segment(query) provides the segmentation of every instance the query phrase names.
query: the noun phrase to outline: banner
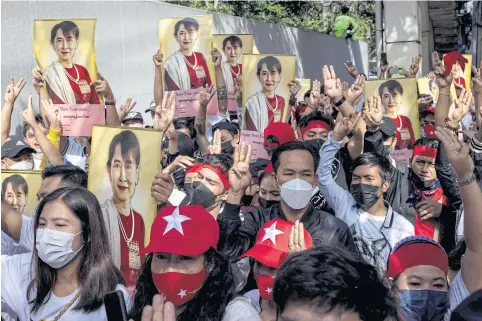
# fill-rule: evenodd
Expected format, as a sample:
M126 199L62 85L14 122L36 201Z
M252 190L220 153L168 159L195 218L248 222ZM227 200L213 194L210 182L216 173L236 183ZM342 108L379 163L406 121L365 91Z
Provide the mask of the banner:
M390 153L390 156L395 160L406 163L409 167L410 165L410 159L412 156L412 150L404 149L402 150L395 150Z
M88 137L92 136L92 127L95 125L105 125L105 109L104 105L93 105L85 104L83 105L58 105L58 112L60 119L62 136L81 136Z
M224 35L213 35L213 48L217 48L221 52L223 57L222 62L223 77L224 77L228 93L228 111L235 112L237 111L237 102L234 95L235 85L236 81L241 88L242 84L242 60L243 54L253 54L253 35L246 34L226 34Z
M176 99L176 106L174 118L195 117L200 105L199 97L200 93L205 89L200 88L187 91L175 91ZM214 95L207 107L207 115L216 115L219 113L218 108L218 101Z
M1 199L12 205L19 214L29 216L33 216L36 207L38 203L38 200L36 195L42 182L41 171L27 171L23 170L19 171L11 170L2 170L1 177L2 181L1 194Z
M240 136L240 142L245 142L252 145L251 162L259 158L267 159L269 160L270 158L264 146L264 133L262 132L242 130Z
M411 149L416 140L420 137L419 113L417 99L417 82L415 78L407 78L403 79L398 79L367 81L365 84L365 106L369 105L367 97L371 97L375 94L379 95L381 99L384 116L392 118L397 128L396 136L397 140L396 145L397 149Z
M42 69L45 80L45 89L48 96L56 104L99 104L100 102L95 92L94 86L89 86L97 77L97 69L95 55L95 37L96 19L77 19L75 20L34 20L34 53L38 66Z
M296 65L296 57L288 55L243 55L243 65L244 73L242 81L243 83L243 104L242 129L263 132L266 127L271 123L276 122L287 122L290 116L289 100L290 96L288 85L290 81L295 79Z

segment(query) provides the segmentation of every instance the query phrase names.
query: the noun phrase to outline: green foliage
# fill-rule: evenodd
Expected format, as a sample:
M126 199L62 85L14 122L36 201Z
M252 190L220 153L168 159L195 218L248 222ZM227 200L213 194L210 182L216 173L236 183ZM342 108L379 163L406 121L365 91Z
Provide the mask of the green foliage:
M333 1L328 8L329 12L324 12L323 1L275 1L269 0L261 1L257 0L245 1L219 1L216 6L213 1L198 0L184 1L172 1L166 0L170 3L213 12L243 17L268 23L275 23L283 26L299 28L305 30L323 33L331 33L333 24L337 16L341 14L341 8L343 5L350 8L349 15L353 17L359 26L357 31L354 36L354 40L360 40L367 41L369 45L369 52L373 52L375 47L375 1Z

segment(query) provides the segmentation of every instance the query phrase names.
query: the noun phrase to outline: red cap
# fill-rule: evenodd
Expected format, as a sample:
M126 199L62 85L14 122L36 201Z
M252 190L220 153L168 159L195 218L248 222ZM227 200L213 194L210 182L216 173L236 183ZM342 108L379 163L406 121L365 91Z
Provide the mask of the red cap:
M448 76L452 69L452 66L458 61L462 69L463 72L465 68L465 64L469 62L468 61L461 53L456 51L452 51L444 56L443 60L445 67L444 77Z
M264 145L271 147L279 147L277 146L270 146L271 143L268 143L267 140L268 136L271 135L275 136L279 141L279 145L296 140L296 136L294 131L292 127L287 123L277 122L269 125L265 128L264 133Z
M264 171L264 173L274 173L274 169L272 164L270 161Z
M218 224L212 215L199 205L176 206L166 206L157 215L152 225L149 245L140 253L142 255L160 252L192 256L204 254L210 248L216 248L219 238L220 233Z
M279 268L289 254L288 250L290 233L294 223L277 218L266 222L258 231L255 245L240 257L252 257L263 264L273 268ZM312 249L312 239L309 233L304 228L305 245L307 249Z

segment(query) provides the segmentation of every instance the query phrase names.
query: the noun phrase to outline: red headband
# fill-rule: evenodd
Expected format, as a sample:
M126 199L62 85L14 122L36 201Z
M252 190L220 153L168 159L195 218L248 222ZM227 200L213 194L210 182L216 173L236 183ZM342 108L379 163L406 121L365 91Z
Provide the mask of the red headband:
M413 156L423 156L436 159L437 154L437 150L438 149L425 146L418 145L413 148Z
M309 122L305 128L300 129L301 134L304 135L307 131L311 129L318 128L327 129L325 130L330 131L332 130L329 125L325 122L320 120L316 120Z
M186 170L186 174L195 173L197 173L201 170L202 166L201 164L197 163L195 164Z
M394 278L407 269L411 267L422 265L428 265L440 268L446 275L448 272L448 258L446 254L442 249L435 245L430 243L415 243L410 245L402 246L390 255L388 265L388 269L386 272L386 278Z
M227 172L223 174L220 169L212 166L208 164L203 164L201 168L206 168L211 170L216 173L222 182L225 189L228 190L229 190L230 187L229 180L228 172Z

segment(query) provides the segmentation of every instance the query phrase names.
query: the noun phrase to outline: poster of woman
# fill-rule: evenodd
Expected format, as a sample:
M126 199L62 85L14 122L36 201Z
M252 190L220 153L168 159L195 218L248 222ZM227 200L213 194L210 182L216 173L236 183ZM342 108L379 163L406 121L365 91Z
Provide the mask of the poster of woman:
M41 171L24 171L2 170L1 177L2 181L1 192L1 199L14 207L15 210L24 215L28 216L32 216L38 203L37 192L42 182Z
M397 128L396 137L397 141L396 145L396 149L411 149L416 139L420 138L420 130L417 97L417 80L414 78L407 78L403 79L397 79L369 81L365 82L365 98L376 94L381 97L383 111L385 116L392 118ZM365 105L367 104L367 100L365 100Z
M142 264L142 258L138 255L150 238L150 228L156 213L156 205L150 191L153 178L160 170L160 143L162 139L162 133L151 129L139 129L102 126L94 126L92 134L91 160L89 168L88 187L97 197L101 205L102 211L109 235L114 261L124 275L128 287L134 287Z
M472 55L464 55L457 51L453 51L443 56L443 61L445 68L445 76L451 73L453 77L453 84L457 87L467 89L471 89L471 77Z
M92 82L97 79L97 70L95 54L95 35L96 19L78 19L76 20L35 20L34 25L34 52L37 63L42 70L45 80L45 89L49 98L53 100L53 104L99 104L99 100L94 89Z
M243 129L255 131L263 131L270 123L277 122L287 122L290 114L289 105L289 101L290 93L288 87L288 83L295 78L296 66L296 57L288 55L243 55L243 61L244 75L242 81L243 88L242 92L243 96Z

